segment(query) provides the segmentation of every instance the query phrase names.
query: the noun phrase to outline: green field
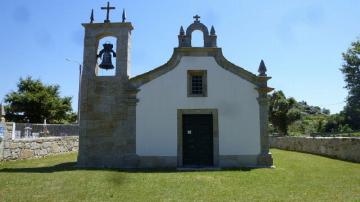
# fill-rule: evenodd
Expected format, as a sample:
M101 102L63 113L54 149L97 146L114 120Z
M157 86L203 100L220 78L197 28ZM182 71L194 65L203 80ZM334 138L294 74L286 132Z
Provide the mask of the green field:
M276 167L275 169L262 169L214 171L181 172L173 171L139 171L135 172L114 170L79 170L74 167L76 158L76 153L49 157L48 158L0 163L0 201L247 201L251 200L280 201L294 200L299 201L360 201L360 164L331 159L314 155L278 150L272 149Z

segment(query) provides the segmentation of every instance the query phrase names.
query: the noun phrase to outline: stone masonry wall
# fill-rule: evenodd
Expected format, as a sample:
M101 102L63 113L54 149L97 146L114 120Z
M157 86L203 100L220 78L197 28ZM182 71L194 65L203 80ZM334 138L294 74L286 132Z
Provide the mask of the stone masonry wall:
M270 147L275 148L293 151L303 152L308 153L326 156L333 158L350 161L356 162L360 162L360 138L352 137L270 137Z
M2 143L3 149L1 157L0 155L0 160L16 160L21 159L36 158L56 154L67 152L78 151L78 136L68 136L66 137L49 137L33 139L23 139L7 140Z

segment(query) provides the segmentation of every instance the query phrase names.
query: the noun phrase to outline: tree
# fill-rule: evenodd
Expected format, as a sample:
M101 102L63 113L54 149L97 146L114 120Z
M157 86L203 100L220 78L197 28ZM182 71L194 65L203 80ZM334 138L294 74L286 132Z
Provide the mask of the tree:
M292 123L301 118L301 114L299 110L294 107L296 103L295 99L291 98L287 99L282 91L275 91L270 97L269 116L269 120L278 131L279 132L283 135L288 135L288 126Z
M330 110L325 108L322 108L321 112L323 113L321 114L330 115Z
M340 114L334 114L327 117L327 121L324 127L325 132L330 133L338 132L342 132L341 129L344 126L342 125L346 125L345 122L344 114L342 113L338 113Z
M360 39L351 44L351 47L344 53L342 55L345 62L342 67L341 70L345 77L346 86L345 87L348 91L347 103L344 109L344 113L346 121L353 129L360 129Z
M76 114L72 112L71 103L71 97L66 97L60 98L59 85L47 85L43 84L40 80L33 80L30 76L25 79L21 78L17 86L17 91L8 93L5 97L6 110L6 114L5 116L7 120L17 122L21 122L42 123L46 119L48 123L59 123L74 122L76 119Z

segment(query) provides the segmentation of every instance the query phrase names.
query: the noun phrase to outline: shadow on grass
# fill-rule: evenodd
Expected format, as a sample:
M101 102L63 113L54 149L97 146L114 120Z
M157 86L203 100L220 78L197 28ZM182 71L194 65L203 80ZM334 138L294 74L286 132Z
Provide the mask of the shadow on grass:
M176 168L160 169L156 169L150 168L146 169L142 168L121 169L105 168L81 168L76 166L76 162L66 162L68 163L63 163L51 166L41 167L16 168L6 168L0 169L0 173L50 173L66 171L112 171L132 173L170 173L193 172L202 172L225 171L250 171L258 168L251 168L247 167L241 168L237 168L215 169L195 169L177 170Z

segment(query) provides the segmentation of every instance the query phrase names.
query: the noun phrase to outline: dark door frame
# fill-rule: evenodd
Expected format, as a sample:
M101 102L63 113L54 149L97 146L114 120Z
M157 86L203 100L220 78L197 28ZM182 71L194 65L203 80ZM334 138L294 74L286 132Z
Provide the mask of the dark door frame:
M182 152L183 146L183 115L186 114L211 114L213 119L213 166L218 168L219 164L219 139L218 118L218 110L216 109L177 109L177 163L178 167L183 167L183 150Z

